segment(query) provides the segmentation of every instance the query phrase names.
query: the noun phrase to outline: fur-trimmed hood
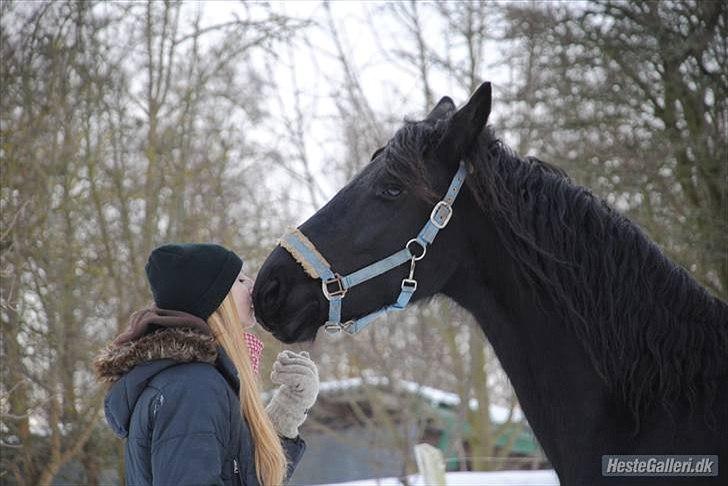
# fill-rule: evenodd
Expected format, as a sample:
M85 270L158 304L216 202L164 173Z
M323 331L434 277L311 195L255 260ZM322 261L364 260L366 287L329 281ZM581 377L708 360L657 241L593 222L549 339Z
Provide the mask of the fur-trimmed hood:
M236 395L240 384L233 363L210 335L201 331L187 328L163 328L135 340L120 344L111 344L105 347L95 359L95 367L99 379L111 384L104 403L107 421L115 433L120 437L128 436L132 415L137 403L150 382L166 370L182 365L203 363L212 365L225 380ZM200 367L190 371L190 380L199 379Z
M218 345L213 337L200 331L187 328L164 328L140 338L120 345L112 343L103 348L94 360L94 364L98 378L102 381L114 383L139 364L156 360L171 360L177 362L204 362L214 364L218 356Z

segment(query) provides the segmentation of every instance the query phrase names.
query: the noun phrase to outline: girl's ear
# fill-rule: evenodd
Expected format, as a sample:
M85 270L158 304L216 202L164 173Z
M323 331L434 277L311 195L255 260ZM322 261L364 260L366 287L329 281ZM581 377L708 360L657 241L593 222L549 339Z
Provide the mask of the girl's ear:
M486 124L491 110L492 95L490 82L483 82L476 90L465 105L453 114L446 131L436 149L436 155L441 162L450 165L457 165L462 158L468 153ZM434 112L442 102L441 100L432 112Z

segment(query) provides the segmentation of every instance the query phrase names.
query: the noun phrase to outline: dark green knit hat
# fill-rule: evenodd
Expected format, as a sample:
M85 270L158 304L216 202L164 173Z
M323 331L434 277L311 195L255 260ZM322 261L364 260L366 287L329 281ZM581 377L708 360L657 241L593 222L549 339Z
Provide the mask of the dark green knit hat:
M213 244L167 244L154 249L148 259L145 269L156 305L160 308L187 312L206 320L220 305L230 290L242 268L244 262L235 253L219 245Z

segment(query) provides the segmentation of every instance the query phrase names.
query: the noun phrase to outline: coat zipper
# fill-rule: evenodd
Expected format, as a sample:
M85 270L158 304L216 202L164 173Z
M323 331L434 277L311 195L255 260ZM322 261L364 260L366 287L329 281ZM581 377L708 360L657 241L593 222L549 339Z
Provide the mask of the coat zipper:
M240 486L244 486L245 484L242 476L237 458L233 458L233 465L234 475L237 479L236 483Z

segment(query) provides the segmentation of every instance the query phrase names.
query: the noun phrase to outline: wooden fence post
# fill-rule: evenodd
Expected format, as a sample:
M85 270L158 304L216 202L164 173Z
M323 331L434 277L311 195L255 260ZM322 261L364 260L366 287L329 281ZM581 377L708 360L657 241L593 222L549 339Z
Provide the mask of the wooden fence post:
M444 459L442 452L438 449L427 443L421 443L414 446L415 456L418 468L423 480L423 485L428 486L446 486L446 471Z

